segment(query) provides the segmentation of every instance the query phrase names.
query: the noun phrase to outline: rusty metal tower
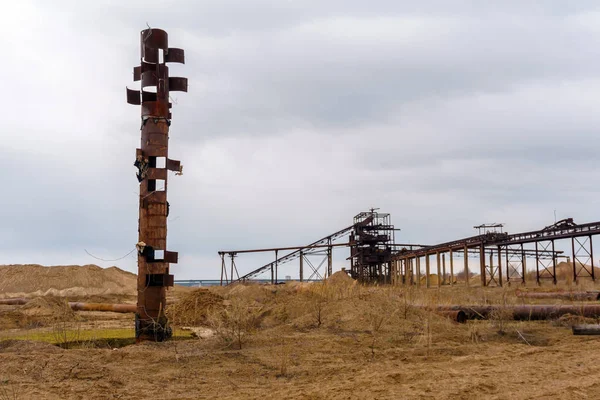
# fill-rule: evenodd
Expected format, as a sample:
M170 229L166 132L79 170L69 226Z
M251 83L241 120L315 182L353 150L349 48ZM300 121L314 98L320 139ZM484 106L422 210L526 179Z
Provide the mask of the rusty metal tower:
M167 251L167 219L169 212L169 204L167 200L167 179L169 170L181 173L181 162L168 158L169 128L171 124L171 112L170 91L180 91L187 92L187 78L169 77L168 62L184 63L184 50L177 48L168 48L168 33L159 29L147 29L142 31L140 36L141 54L140 65L133 69L134 81L142 81L140 90L127 89L127 103L141 106L141 148L137 149L135 163L140 190L139 195L138 279L137 284L138 294L135 327L137 341L151 340L162 341L171 337L171 330L165 315L166 295L166 288L174 285L174 278L169 272L169 264L178 262L178 253Z

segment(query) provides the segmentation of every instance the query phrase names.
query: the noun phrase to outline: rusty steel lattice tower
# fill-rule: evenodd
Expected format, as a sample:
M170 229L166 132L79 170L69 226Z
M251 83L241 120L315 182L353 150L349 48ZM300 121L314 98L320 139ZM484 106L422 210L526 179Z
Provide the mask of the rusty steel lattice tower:
M168 47L168 36L165 31L158 29L149 29L141 31L141 64L133 69L134 81L141 81L141 90L127 89L127 103L141 106L141 148L136 150L135 165L138 169L137 176L140 185L139 204L138 277L137 284L138 294L136 320L135 324L137 341L151 340L160 341L167 339L172 335L164 311L166 303L166 288L174 285L174 278L169 272L169 264L178 262L178 253L167 251L167 219L169 212L169 204L167 200L167 178L169 170L181 173L180 161L168 159L169 128L171 124L171 112L170 91L180 91L187 92L187 78L169 77L169 72L166 62L184 63L184 53L182 49Z

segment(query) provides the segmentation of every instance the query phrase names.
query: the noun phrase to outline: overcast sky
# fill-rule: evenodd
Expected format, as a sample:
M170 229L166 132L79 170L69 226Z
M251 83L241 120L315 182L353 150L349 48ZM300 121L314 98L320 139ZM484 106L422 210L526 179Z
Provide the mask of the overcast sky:
M474 234L472 226L486 222L504 222L509 232L538 229L567 216L584 223L599 220L598 152L600 148L600 4L596 1L465 1L243 0L187 1L17 1L3 5L0 41L4 56L0 67L2 120L0 222L0 263L85 264L114 265L135 272L135 255L116 262L100 262L83 251L110 260L127 254L137 242L137 183L133 161L140 139L139 107L126 104L125 86L134 87L131 68L139 62L139 31L148 25L168 31L170 46L186 49L186 65L172 65L171 75L189 77L189 93L175 93L169 156L184 163L184 176L170 176L169 250L180 252L180 265L172 267L177 279L219 277L218 250L306 244L351 224L354 215L373 206L392 214L399 242L436 243ZM239 267L246 271L258 266L249 258L240 258ZM346 265L346 252L336 252L336 268Z

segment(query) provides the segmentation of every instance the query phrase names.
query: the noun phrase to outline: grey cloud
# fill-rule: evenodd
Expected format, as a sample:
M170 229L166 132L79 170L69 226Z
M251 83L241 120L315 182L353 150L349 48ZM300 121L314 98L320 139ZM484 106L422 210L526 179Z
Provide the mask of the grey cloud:
M309 242L349 224L354 213L374 205L392 214L401 231L397 240L428 243L472 234L472 225L489 220L507 221L512 231L546 226L553 209L578 220L597 219L594 201L599 192L592 184L598 173L594 157L597 146L598 60L598 2L526 1L480 2L472 1L236 1L23 2L10 5L18 13L0 28L2 46L16 58L0 67L9 95L0 100L5 111L0 158L5 194L0 201L2 262L32 259L48 263L95 262L82 252L85 247L107 258L122 256L137 241L137 183L132 165L135 148L139 145L139 109L125 104L124 85L134 86L130 69L138 62L138 34L147 22L170 32L171 45L186 48L187 65L173 67L172 73L190 78L190 94L177 94L171 136L171 157L184 161L184 175L170 182L169 248L182 253L177 277L215 277L218 273L217 249L285 245ZM134 271L135 259L131 256L118 264Z

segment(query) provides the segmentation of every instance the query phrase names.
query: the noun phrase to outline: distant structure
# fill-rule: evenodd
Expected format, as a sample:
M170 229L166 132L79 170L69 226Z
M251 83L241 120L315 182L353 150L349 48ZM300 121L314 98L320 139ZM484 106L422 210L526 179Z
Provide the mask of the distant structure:
M377 208L369 211L360 213L354 217L354 229L350 234L349 241L350 251L351 269L350 273L353 278L361 282L378 283L391 283L391 265L394 242L394 227L391 223L391 218L390 214L376 212Z
M141 90L127 89L127 103L141 106L141 148L137 149L135 163L140 190L139 199L138 277L137 286L138 294L135 327L137 341L162 341L169 338L172 333L165 315L166 297L166 288L174 285L174 277L169 272L169 264L178 262L178 253L167 251L167 218L169 214L169 204L167 200L167 179L169 170L181 173L181 162L168 158L169 129L171 122L171 112L170 91L180 91L187 92L187 78L170 77L166 62L184 63L184 53L182 49L168 47L168 36L165 31L158 29L141 30L140 42L141 54L140 65L133 69L134 81L141 81Z

